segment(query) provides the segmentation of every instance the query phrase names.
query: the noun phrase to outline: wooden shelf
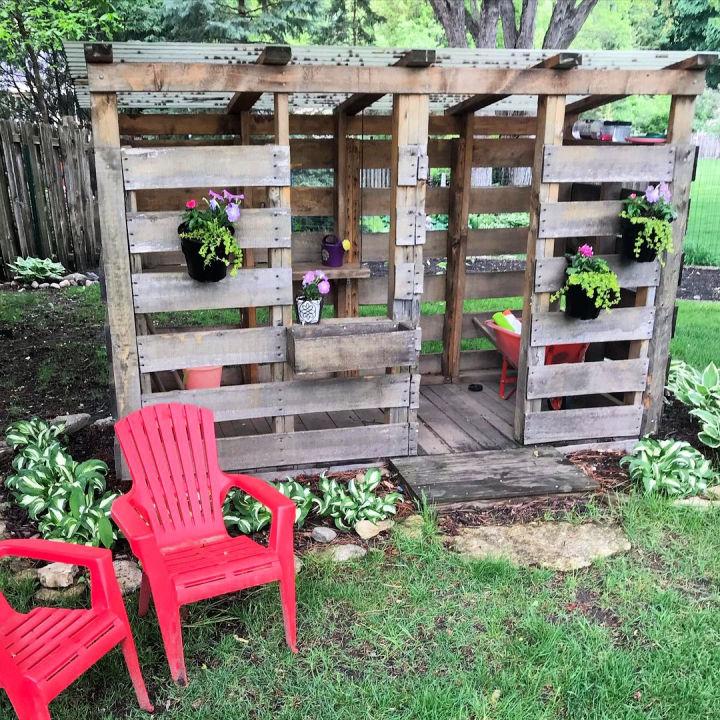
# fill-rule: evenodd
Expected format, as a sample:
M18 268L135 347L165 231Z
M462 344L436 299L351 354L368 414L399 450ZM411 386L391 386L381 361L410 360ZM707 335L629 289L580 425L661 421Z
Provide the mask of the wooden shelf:
M340 267L328 267L316 264L308 263L297 263L293 265L293 281L297 281L301 280L305 273L311 270L320 270L327 276L328 280L351 279L362 279L370 277L370 268L357 263L347 263Z

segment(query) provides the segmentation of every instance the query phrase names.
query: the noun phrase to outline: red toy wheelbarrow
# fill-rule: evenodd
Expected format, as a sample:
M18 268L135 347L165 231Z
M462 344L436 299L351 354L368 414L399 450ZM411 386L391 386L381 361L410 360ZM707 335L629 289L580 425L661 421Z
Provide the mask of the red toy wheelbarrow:
M502 356L502 368L500 381L499 394L503 400L507 400L515 391L515 387L505 396L506 385L511 384L515 385L517 381L517 375L510 375L508 371L511 367L516 371L519 363L520 343L521 335L501 327L491 320L487 320L482 323L476 321L475 324L488 336ZM583 362L589 344L576 344L550 345L546 347L545 360L546 365ZM562 408L562 397L549 398L550 407L556 411Z

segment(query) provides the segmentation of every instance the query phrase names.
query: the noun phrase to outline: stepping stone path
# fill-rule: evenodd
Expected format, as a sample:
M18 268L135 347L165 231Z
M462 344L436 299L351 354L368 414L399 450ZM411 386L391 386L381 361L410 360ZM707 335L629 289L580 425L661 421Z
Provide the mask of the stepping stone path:
M579 525L563 522L535 522L521 525L490 525L481 527L463 528L458 536L443 536L443 540L459 553L467 557L477 559L493 557L506 559L518 565L535 566L563 572L589 567L594 561L630 550L631 545L621 528L614 524L587 523Z
M716 509L720 508L720 499L716 493L711 496L718 499L709 499L696 496L677 499L672 502L673 506L691 508L697 510L704 511Z

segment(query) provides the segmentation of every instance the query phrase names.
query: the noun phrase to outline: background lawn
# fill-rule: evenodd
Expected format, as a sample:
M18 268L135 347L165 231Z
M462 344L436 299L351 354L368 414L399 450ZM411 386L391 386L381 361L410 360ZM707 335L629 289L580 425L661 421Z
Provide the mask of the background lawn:
M686 263L690 264L720 266L720 159L705 158L698 161L696 179L692 186L691 195L691 207L685 244Z

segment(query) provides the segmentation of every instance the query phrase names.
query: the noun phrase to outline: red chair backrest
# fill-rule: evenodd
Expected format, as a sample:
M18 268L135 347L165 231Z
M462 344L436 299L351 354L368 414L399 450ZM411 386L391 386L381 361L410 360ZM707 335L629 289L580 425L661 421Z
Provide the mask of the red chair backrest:
M218 465L213 413L209 410L192 405L173 403L147 407L132 413L116 423L115 430L132 477L133 485L130 495L133 503L143 510L160 545L170 545L196 537L208 537L225 532L220 494L225 482Z

